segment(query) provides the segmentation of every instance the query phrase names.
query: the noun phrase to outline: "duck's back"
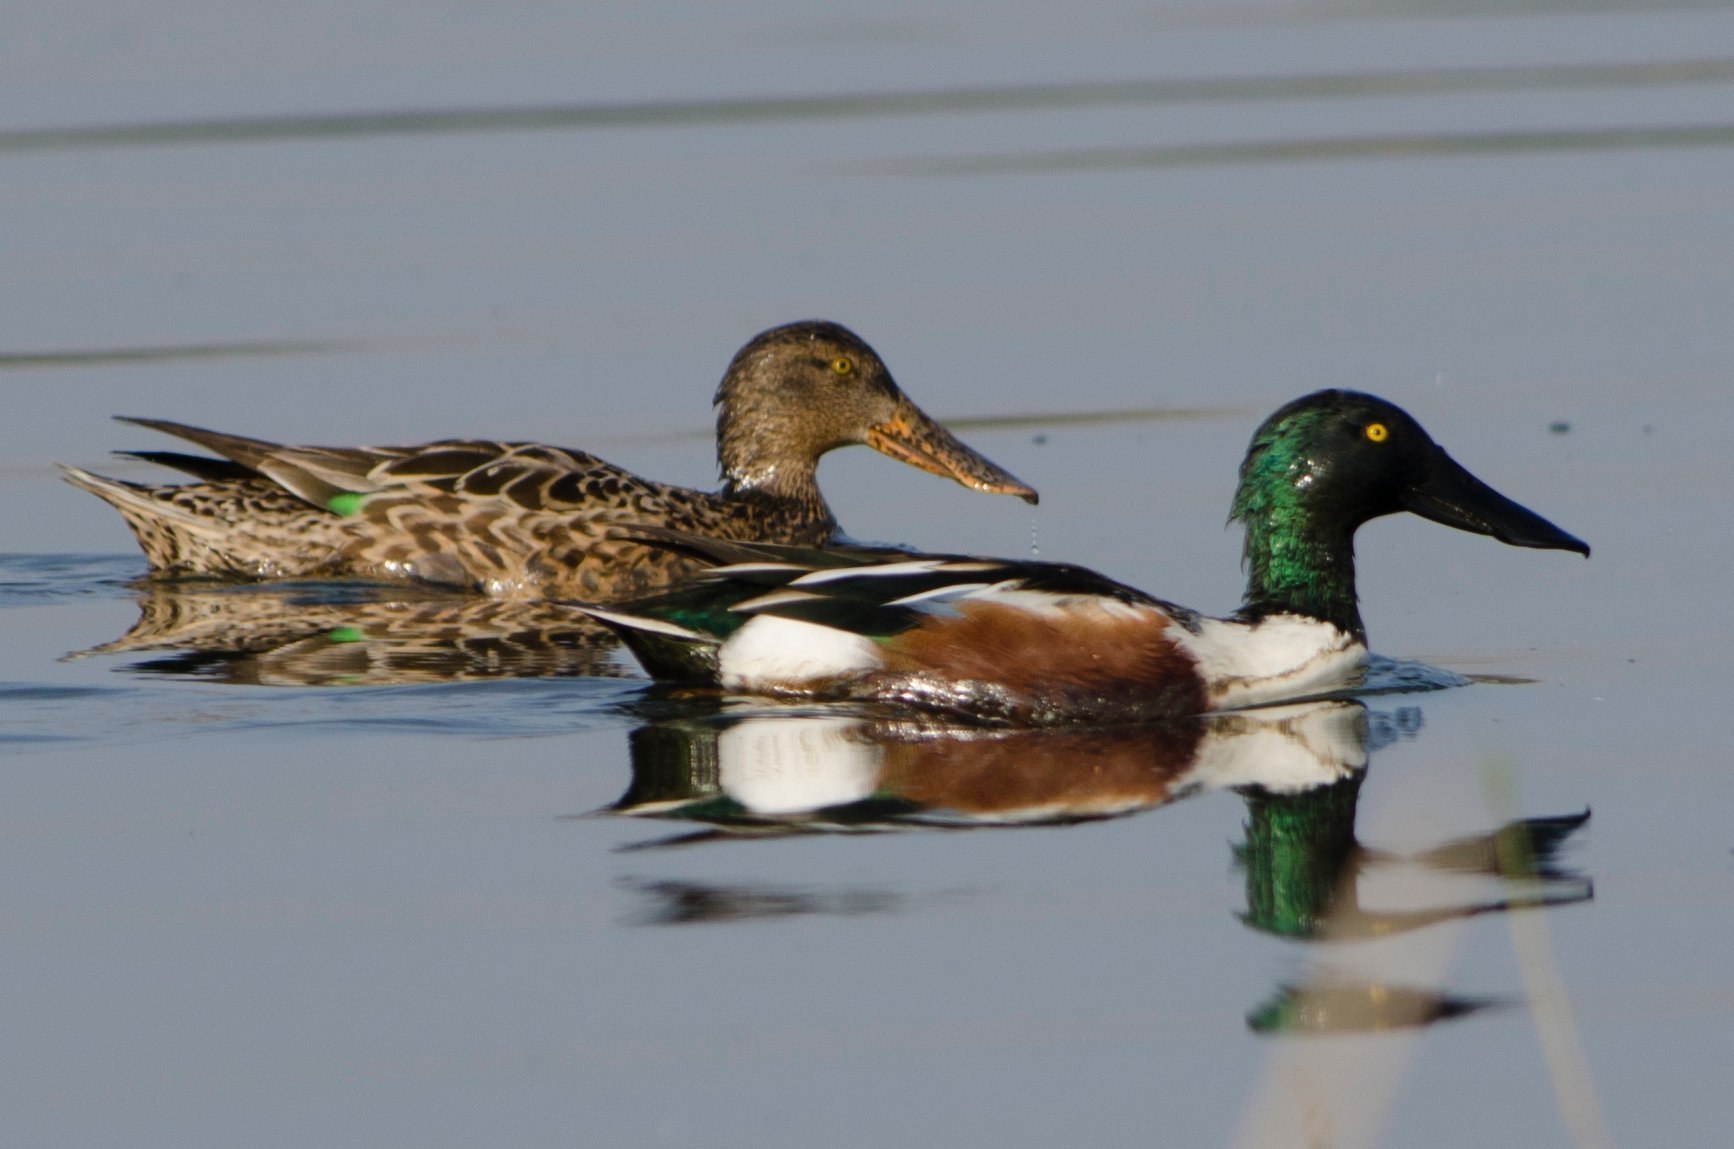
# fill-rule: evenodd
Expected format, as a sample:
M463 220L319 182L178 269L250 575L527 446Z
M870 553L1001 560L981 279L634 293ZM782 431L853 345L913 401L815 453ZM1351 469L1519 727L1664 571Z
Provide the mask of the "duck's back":
M692 575L699 566L691 557L622 534L622 528L648 526L726 539L782 538L805 544L824 543L836 529L828 511L744 492L705 492L646 479L585 452L542 445L468 442L439 444L440 450L382 463L369 477L379 485L341 525L344 540L337 550L346 573L376 573L466 584L494 594L539 594L604 601L647 593Z
M622 527L654 526L723 538L784 538L792 542L822 544L836 528L827 510L745 493L711 494L644 479L586 452L533 443L451 439L412 447L286 447L170 425L171 429L242 462L145 452L142 457L191 472L199 482L154 486L122 482L68 468L69 480L115 505L133 529L153 568L162 573L276 578L299 577L408 578L506 596L549 596L607 600L651 591L691 574L697 565L686 556L614 534Z

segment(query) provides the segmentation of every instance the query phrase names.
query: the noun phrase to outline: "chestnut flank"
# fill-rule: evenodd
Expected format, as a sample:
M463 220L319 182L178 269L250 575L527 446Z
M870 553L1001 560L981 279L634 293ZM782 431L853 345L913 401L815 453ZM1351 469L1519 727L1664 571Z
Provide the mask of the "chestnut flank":
M955 617L934 617L886 642L883 679L991 686L1011 703L1012 711L1071 712L1080 718L1146 719L1200 714L1208 709L1204 685L1193 659L1175 643L1169 631L1173 621L1155 610L1112 612L1086 602L1064 611L1038 612L991 602L964 602Z

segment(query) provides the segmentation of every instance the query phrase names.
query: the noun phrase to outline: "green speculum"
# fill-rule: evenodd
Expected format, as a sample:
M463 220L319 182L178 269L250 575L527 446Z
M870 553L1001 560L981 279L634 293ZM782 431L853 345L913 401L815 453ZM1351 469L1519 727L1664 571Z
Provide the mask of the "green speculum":
M341 517L351 517L359 512L363 499L363 494L352 492L344 492L332 497L327 504L328 510Z

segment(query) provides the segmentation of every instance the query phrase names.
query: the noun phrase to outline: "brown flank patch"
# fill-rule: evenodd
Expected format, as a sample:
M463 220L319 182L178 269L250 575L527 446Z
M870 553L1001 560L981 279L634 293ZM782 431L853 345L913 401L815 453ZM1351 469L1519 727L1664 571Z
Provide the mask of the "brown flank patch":
M1029 702L1108 715L1122 712L1142 716L1203 714L1208 708L1204 686L1193 660L1177 645L1168 631L1173 622L1155 611L1140 611L1134 616L1113 614L1088 604L1063 613L1040 613L992 602L964 602L955 617L934 617L885 643L886 674L994 684Z

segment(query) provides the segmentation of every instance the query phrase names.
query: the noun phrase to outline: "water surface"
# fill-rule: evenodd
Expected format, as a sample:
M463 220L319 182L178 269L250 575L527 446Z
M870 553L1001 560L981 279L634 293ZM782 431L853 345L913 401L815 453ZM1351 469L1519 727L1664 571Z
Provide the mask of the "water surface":
M18 1144L1197 1145L1718 1145L1729 1122L1733 782L1719 718L1730 677L1729 342L1734 323L1733 14L1719 4L1072 6L791 5L444 8L381 1L336 9L22 4L0 49L0 522L0 932L8 958L7 1126ZM557 620L373 589L137 587L144 566L115 515L54 477L56 460L137 479L151 470L108 451L168 446L108 414L154 415L300 443L406 442L459 434L571 442L661 479L710 482L709 395L734 349L759 328L811 315L843 320L876 345L910 394L1044 494L1040 509L978 496L860 450L828 458L820 479L856 537L1080 562L1205 611L1236 605L1239 533L1223 527L1236 461L1262 414L1317 386L1367 388L1405 405L1471 470L1595 545L1595 558L1517 551L1410 519L1361 532L1361 599L1375 650L1471 681L1242 727L990 738L851 712L770 713L649 688L619 657Z

